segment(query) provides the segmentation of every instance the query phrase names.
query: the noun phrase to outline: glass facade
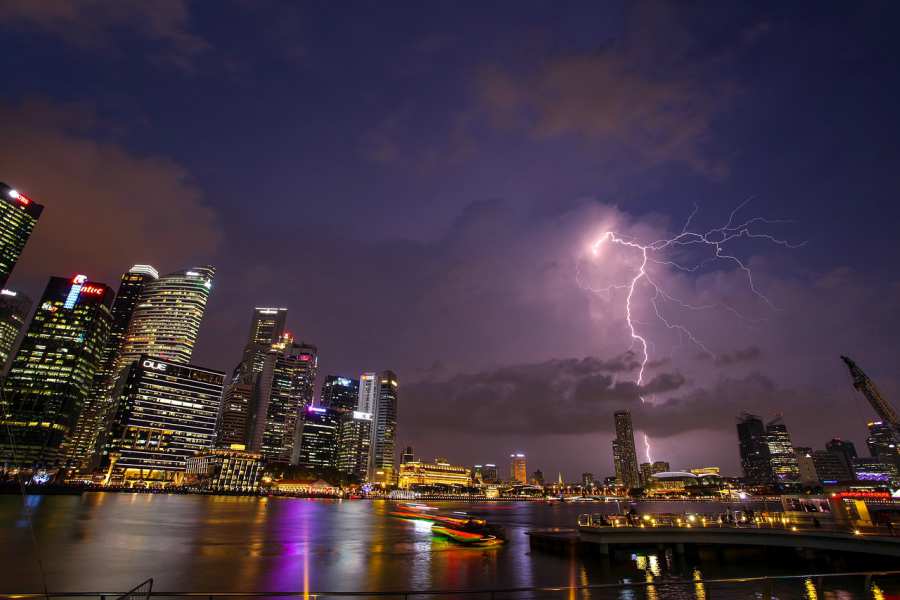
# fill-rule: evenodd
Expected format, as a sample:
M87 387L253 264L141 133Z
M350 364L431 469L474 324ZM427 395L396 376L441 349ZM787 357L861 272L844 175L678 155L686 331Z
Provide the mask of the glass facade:
M771 483L773 479L769 457L769 447L767 441L766 430L760 417L749 413L744 413L738 418L737 429L741 464L746 482L754 485Z
M382 371L378 377L376 408L373 417L371 449L371 454L369 464L369 482L389 484L393 483L396 471L396 442L398 407L398 390L399 384L396 374L391 371Z
M79 275L73 278L51 277L4 383L2 410L2 421L9 429L9 435L0 441L4 461L8 466L50 468L63 467L71 454L74 430L78 418L88 398L93 379L99 367L110 329L113 290L104 284L87 281L85 276Z
M5 372L8 366L19 338L23 333L32 305L31 299L23 293L4 289L0 293L0 368Z
M259 477L262 470L261 455L232 449L215 449L198 453L197 455L187 458L185 470L185 484L192 488L204 491L246 493L259 491Z
M615 473L617 481L627 489L640 487L640 477L637 460L631 416L628 411L616 411L614 415L616 437L613 441L613 453Z
M216 420L219 412L225 373L208 369L163 360L143 354L129 366L118 382L113 394L115 413L110 443L107 447L108 480L177 480L185 468L185 461L196 453L212 449L215 439Z
M340 415L338 438L337 467L338 471L360 482L366 481L368 473L368 463L370 451L372 418L371 414L357 411L348 411Z
M0 288L5 287L11 273L30 236L33 229L43 210L43 206L26 197L7 184L0 182Z
M320 473L337 469L338 444L340 421L340 413L335 410L322 407L307 406L301 421L301 427L300 442L295 463L299 467Z
M355 410L357 409L360 384L359 380L333 375L327 375L321 389L321 403L322 407L343 410Z
M766 429L766 438L769 454L770 468L777 481L786 482L794 482L799 480L799 467L790 436L782 417L778 417L767 424Z

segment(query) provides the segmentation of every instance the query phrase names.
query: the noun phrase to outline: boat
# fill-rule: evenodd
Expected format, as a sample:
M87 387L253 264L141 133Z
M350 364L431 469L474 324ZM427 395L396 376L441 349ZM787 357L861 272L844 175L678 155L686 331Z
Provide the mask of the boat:
M393 516L406 519L432 522L432 533L466 545L489 546L500 545L506 541L505 531L502 527L488 524L486 520L469 517L464 513L452 513L453 516L436 513L435 508L424 505L416 505L408 504L388 513Z
M432 527L432 533L451 539L456 542L466 545L479 546L494 546L502 544L505 540L494 535L449 528L444 526L436 525Z

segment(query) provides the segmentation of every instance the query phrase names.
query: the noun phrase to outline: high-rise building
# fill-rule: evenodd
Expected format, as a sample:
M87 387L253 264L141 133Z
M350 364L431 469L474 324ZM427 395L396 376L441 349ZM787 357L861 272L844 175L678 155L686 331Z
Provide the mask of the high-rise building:
M523 484L528 484L526 456L520 452L510 454L510 481Z
M185 469L185 460L196 453L212 449L215 439L216 425L223 389L224 373L217 371L143 355L126 367L113 392L115 415L105 458L109 478L128 480L177 481Z
M817 478L821 483L828 485L851 481L854 479L852 468L852 464L843 453L833 450L817 450L812 452L812 456Z
M746 412L738 418L737 429L741 462L745 480L751 484L756 485L772 483L773 475L770 460L768 441L765 428L760 417Z
M30 236L33 229L42 212L44 207L8 185L0 181L0 288L4 288L15 265Z
M360 386L360 381L344 377L333 375L327 375L321 389L321 406L338 410L357 410Z
M0 369L4 374L9 366L15 349L25 330L25 325L32 306L31 298L22 293L2 288L0 292Z
M372 419L372 414L358 411L348 411L340 415L337 467L340 472L359 482L363 482L367 480L371 441Z
M363 413L374 414L376 410L379 390L379 382L377 373L371 372L365 372L360 377L360 384L356 410Z
M411 462L416 460L415 457L412 446L407 446L402 453L400 463L403 464L407 462Z
M114 371L133 312L147 283L158 279L158 272L150 265L134 265L123 275L111 310L112 318L110 332L102 353L101 363L93 379L91 392L77 422L73 439L72 457L75 465L84 470L89 470L96 465L95 458L99 459L97 452L105 440L105 435L111 425L112 412L112 401L111 396L114 383Z
M631 416L628 411L616 411L614 415L616 437L613 441L613 454L615 471L618 482L627 489L641 487L641 481L638 467Z
M894 488L900 480L900 474L898 474L898 467L894 462L875 457L869 458L857 458L853 460L852 465L855 480L861 483L884 486Z
M769 459L772 471L777 481L788 482L794 482L799 480L799 469L790 436L782 417L780 415L766 425L766 440L769 452Z
M88 281L86 276L78 275L73 278L51 277L5 380L2 407L2 420L9 432L0 439L4 462L11 466L52 468L63 466L71 450L75 425L89 395L93 378L101 362L102 352L110 331L113 290L104 284Z
M320 473L337 469L339 432L341 412L332 409L310 405L306 407L301 422L300 442L295 451L297 458L291 462L302 468Z
M891 428L888 424L880 421L868 422L868 427L869 435L867 436L866 443L872 457L878 457L889 461L896 462L900 461L900 442L896 431Z
M377 380L377 400L372 425L372 438L370 451L369 478L371 482L385 485L393 483L396 475L396 453L395 449L397 429L398 409L398 391L399 383L396 375L393 371L387 370L380 373Z
M313 401L313 386L318 372L317 351L316 346L296 342L286 333L281 342L274 344L268 352L258 379L257 402L253 417L251 447L254 452L260 452L269 463L290 464L297 459L296 450L299 444L301 414Z
M582 487L585 489L590 489L595 487L594 474L589 472L584 472L586 473L582 473Z
M806 486L812 486L817 485L819 481L815 466L815 462L813 456L813 450L809 447L794 447L794 452L798 467L798 476L800 483Z
M180 364L189 364L209 296L215 271L212 266L201 266L165 275L146 283L138 303L134 308L115 369L117 376L128 365L145 355L168 362Z
M278 308L256 307L253 312L248 340L242 358L242 365L249 373L258 374L262 372L264 360L270 348L281 340L286 331L287 308Z
M858 457L858 455L853 442L848 441L838 438L834 438L825 444L826 450L836 452L843 456L848 467L851 464L852 460Z
M500 478L499 473L496 464L490 463L485 463L482 468L482 478L484 483L491 484L500 483Z
M640 463L640 470L642 485L645 487L649 486L652 481L651 477L655 474L670 471L670 466L668 462L664 461L656 461L652 463Z
M250 445L253 416L257 403L256 389L256 378L244 372L240 366L234 371L231 382L224 389L220 415L218 420L216 445L222 448L245 448Z

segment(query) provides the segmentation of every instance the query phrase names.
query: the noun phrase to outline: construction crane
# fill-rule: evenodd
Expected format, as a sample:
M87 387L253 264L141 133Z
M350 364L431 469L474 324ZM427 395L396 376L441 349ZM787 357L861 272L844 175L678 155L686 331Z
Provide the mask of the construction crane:
M874 410L885 424L888 424L895 431L900 432L900 420L895 410L882 395L874 383L859 367L854 361L846 356L840 356L849 368L854 387L864 395Z

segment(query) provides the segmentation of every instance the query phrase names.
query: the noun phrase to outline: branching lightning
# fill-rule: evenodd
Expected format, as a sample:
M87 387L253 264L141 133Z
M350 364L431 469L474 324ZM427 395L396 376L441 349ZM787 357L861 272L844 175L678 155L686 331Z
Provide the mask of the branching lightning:
M735 208L724 225L705 231L694 231L690 229L698 210L697 204L686 220L680 232L673 237L644 243L612 231L606 231L590 246L591 254L596 260L604 246L616 245L631 249L639 255L640 261L634 276L625 282L598 288L585 284L578 270L578 285L595 293L610 294L615 291L626 291L625 306L626 321L633 345L638 346L641 357L636 382L640 388L644 385L651 344L635 325L644 325L632 315L636 294L640 286L649 286L648 303L655 317L669 330L675 331L709 357L716 358L711 349L684 324L674 322L665 316L659 305L663 301L683 309L695 311L721 308L746 321L754 321L727 303L694 305L681 300L664 288L647 270L650 264L666 266L681 272L694 273L717 261L730 262L743 273L749 292L771 309L777 310L773 302L757 288L752 271L748 265L733 253L725 249L728 243L739 239L760 240L788 248L798 248L806 243L793 243L756 229L768 225L780 225L791 221L753 217L735 224L738 214L751 199L748 199ZM711 254L692 264L683 264L666 255L666 251L694 246L710 250ZM652 463L650 439L645 433L644 442L647 461ZM645 396L641 394L641 402L645 402Z

